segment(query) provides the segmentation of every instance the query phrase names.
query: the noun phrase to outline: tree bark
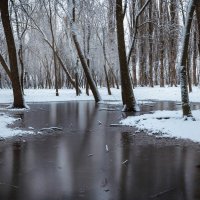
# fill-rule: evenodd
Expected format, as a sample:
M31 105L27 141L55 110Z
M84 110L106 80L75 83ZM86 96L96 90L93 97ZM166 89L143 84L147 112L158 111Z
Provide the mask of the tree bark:
M26 108L24 100L21 86L20 81L18 67L17 56L15 43L10 21L8 4L8 0L1 0L0 3L0 7L2 22L6 39L6 43L7 43L9 57L10 69L10 76L12 84L14 101L12 107L15 108Z
M193 46L194 46L193 57L193 83L196 87L197 85L197 80L196 76L197 72L197 67L196 63L197 55L197 31L194 31Z
M195 2L196 10L196 15L197 19L198 31L199 35L198 40L198 50L200 55L200 2L198 1Z
M195 8L195 0L190 0L187 15L186 21L184 29L184 33L182 43L183 45L181 54L180 59L180 76L181 86L181 90L182 106L183 116L190 117L192 117L192 114L189 101L189 98L187 84L187 69L186 69L188 54L188 48L189 44L190 32L193 16Z
M164 18L163 14L164 16L163 7L163 2L164 1L160 0L160 34L159 32L160 38L159 36L160 42L160 46L159 44L160 48L160 87L164 87L165 83L164 82L164 33L163 29L164 23Z
M152 4L154 3L150 2L149 7L149 22L150 20L149 25L149 84L152 88L154 86L153 83L153 26L152 19L153 21L152 14L152 9L153 5Z
M169 72L170 82L171 86L177 86L176 79L176 66L177 48L177 44L176 27L178 22L177 15L177 8L176 1L172 0L170 2L170 17L171 15L170 24L170 38L169 45L170 50L169 55L170 60L169 65Z
M136 111L136 103L130 78L129 73L128 65L126 55L126 50L124 36L123 16L122 0L116 0L116 14L117 30L118 48L120 67L121 83L122 99L124 107L124 110L122 111Z
M54 64L55 80L55 84L56 96L59 96L58 83L58 71L57 62L57 58L55 52L56 52L55 45L56 47L55 40L53 27L52 16L53 18L52 13L51 2L50 0L48 1L49 5L49 13L48 18L49 16L49 22L50 28L52 39L52 48L53 52ZM47 11L48 14L48 11L46 7L45 7Z
M72 36L77 52L78 55L82 65L87 81L92 92L94 97L95 101L98 102L102 100L99 92L92 77L92 75L89 68L87 64L87 62L85 58L81 48L79 42L77 38L77 34L75 30L72 31ZM76 24L75 16L76 18L75 11L75 0L73 0L73 4L72 17L73 15L72 22L73 20L72 25L73 26L74 29L76 25L75 22Z

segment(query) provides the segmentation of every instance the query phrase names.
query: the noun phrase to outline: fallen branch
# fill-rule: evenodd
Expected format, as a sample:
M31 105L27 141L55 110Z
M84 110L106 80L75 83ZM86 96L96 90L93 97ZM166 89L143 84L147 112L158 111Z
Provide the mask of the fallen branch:
M166 190L165 190L149 197L152 199L153 199L163 195L176 189L174 188Z
M11 187L17 189L20 187L13 185L0 182L0 185L10 186Z
M50 132L55 131L62 131L64 129L57 127L51 127L47 128L43 128L38 131L52 131Z
M109 152L109 149L107 144L105 147L107 152Z
M128 164L128 160L126 160L121 163L125 165Z

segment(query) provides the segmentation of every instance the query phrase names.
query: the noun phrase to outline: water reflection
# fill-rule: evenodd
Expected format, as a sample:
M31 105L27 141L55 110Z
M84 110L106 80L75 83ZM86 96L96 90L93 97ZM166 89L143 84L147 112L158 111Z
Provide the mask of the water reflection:
M9 186L9 192L8 194L9 198L7 199L18 199L18 192L17 190L19 189L20 179L21 164L22 164L20 160L21 160L21 143L19 142L14 142L12 146L13 161L11 173L12 178L11 179L11 183L7 186Z
M117 127L114 128L109 126L112 123L117 123L121 117L121 113L117 111L111 112L103 111L99 111L99 106L96 107L93 102L71 102L67 103L37 104L31 105L32 110L24 113L22 123L25 128L33 127L37 130L46 127L54 126L63 127L63 133L59 134L42 136L38 139L28 141L24 143L21 140L10 145L4 145L0 142L0 199L5 200L9 199L14 200L20 200L24 199L33 200L55 200L59 199L72 200L76 199L95 200L130 200L134 199L145 200L149 199L180 200L191 200L200 199L199 187L200 179L200 169L197 167L200 163L200 152L195 151L193 148L169 144L161 145L157 142L153 140L151 141L147 136L141 137L134 135L129 128ZM175 104L165 102L163 105L156 104L152 107L144 105L142 108L142 112L152 111L154 109L169 109L169 107L176 108ZM109 149L108 153L106 149L106 144Z

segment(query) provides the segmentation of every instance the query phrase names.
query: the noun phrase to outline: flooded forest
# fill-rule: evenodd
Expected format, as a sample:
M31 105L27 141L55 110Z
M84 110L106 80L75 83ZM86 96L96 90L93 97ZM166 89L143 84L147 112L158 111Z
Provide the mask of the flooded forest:
M0 200L149 200L200 200L200 40L200 1L196 0L11 0L0 0Z

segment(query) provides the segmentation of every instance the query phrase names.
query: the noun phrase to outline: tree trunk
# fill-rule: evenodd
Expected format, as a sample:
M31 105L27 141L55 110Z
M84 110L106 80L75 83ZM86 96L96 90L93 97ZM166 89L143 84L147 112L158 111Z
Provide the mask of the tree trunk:
M164 1L160 0L160 38L159 36L160 42L160 87L164 87L164 83L165 85L164 80L164 32L163 34L164 30L163 32L164 18L163 6L163 2Z
M90 60L89 56L90 52L90 41L91 33L90 26L88 23L88 28L87 43L87 64L90 69ZM87 79L86 82L86 93L89 97L89 85Z
M192 91L192 86L191 79L190 70L191 66L190 61L190 53L188 53L188 57L186 63L187 77L188 85L189 93L193 92Z
M101 101L101 97L98 91L94 81L93 79L90 71L86 61L85 59L82 51L76 36L75 32L73 32L72 36L77 52L82 65L84 71L89 85L90 87L96 102L97 102Z
M79 90L79 84L78 77L78 73L76 71L75 75L75 79L76 87L76 96L79 96L80 95Z
M152 18L152 2L150 2L149 7L149 22L150 20L149 25L149 83L151 87L155 86L153 84L153 37L152 39L153 35L153 23L150 21L154 20Z
M25 108L25 105L22 90L20 82L18 67L17 56L14 38L12 31L9 15L8 6L8 0L1 0L0 3L0 7L2 22L6 39L7 46L8 50L10 66L10 72L12 85L13 91L14 101L12 107L17 108Z
M198 31L199 34L197 35L199 35L198 40L198 50L200 55L200 2L198 1L195 2L196 6L196 15L197 19Z
M177 32L176 27L178 22L177 13L177 8L176 1L172 0L170 2L170 14L171 18L170 23L170 37L169 46L170 50L169 55L170 60L169 65L169 74L170 82L171 86L177 86L176 81L176 66L177 48Z
M118 48L120 67L121 83L122 99L124 107L124 111L136 111L136 103L135 99L131 82L129 74L129 72L126 55L126 50L124 36L123 16L124 16L122 5L122 0L116 0L116 16L117 30Z
M108 94L111 95L110 85L108 76L106 66L106 55L105 40L105 33L104 29L102 30L103 34L103 42L102 43L104 44L102 44L104 59L104 64L105 62L104 66L105 78L107 86Z
M183 116L191 117L192 115L189 100L189 98L187 86L187 73L186 69L188 54L188 48L189 44L190 32L193 16L195 8L195 0L190 0L187 15L184 31L183 40L182 44L183 44L182 50L180 58L180 67L181 71L180 72L181 90L182 106Z
M104 65L104 69L106 82L107 86L108 95L112 95L110 88L110 86L107 72L106 65Z
M21 83L22 92L24 95L24 66L23 57L23 53L22 44L20 44L20 47L18 53L19 60L21 67L21 74L20 78L21 80L20 79Z
M136 1L132 1L130 4L130 10L129 8L130 18L130 26L129 24L130 37L132 41L135 36L134 32L134 28L137 29L136 20L135 21L136 15L135 11L136 11L135 7ZM137 87L137 72L136 68L137 60L136 55L137 53L135 48L134 51L133 51L131 56L132 72L133 86L136 87Z
M197 85L197 77L196 79L197 69L196 63L197 55L197 33L198 32L194 31L194 35L193 44L194 48L193 55L193 83L196 87Z
M75 30L77 29L75 29L72 32L72 36L77 52L78 55L82 65L87 81L92 92L96 102L98 102L102 100L99 92L92 77L92 75L89 68L87 64L87 62L85 58L81 48L79 42L77 38L77 34ZM75 0L73 0L73 11L72 9L73 22L72 26L75 26L72 28L75 28L76 24L74 23L76 22L75 17L76 17L75 14Z
M51 5L50 0L49 1L49 13L48 17L49 15L49 20L50 28L52 39L52 49L53 51L52 54L53 52L54 66L55 80L55 84L56 96L59 96L58 85L58 73L57 60L56 53L55 55L56 50L56 46L54 34L53 28L52 15Z

